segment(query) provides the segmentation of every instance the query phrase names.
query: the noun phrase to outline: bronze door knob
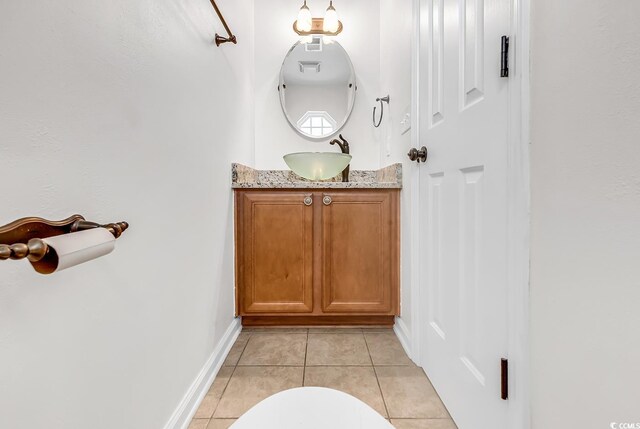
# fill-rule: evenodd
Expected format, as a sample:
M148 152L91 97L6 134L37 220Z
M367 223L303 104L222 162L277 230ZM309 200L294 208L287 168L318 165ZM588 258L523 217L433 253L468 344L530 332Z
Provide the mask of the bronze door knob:
M426 162L428 155L427 147L423 146L419 150L415 148L411 148L408 154L409 159L412 161L417 161L418 163L422 162Z

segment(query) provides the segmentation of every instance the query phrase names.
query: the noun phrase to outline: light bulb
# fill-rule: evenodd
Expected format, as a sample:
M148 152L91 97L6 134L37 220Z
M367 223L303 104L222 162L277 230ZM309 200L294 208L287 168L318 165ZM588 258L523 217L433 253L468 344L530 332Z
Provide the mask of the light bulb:
M337 13L333 5L331 0L330 4L325 13L323 24L323 31L325 32L334 33L338 31L339 26L339 22Z
M306 0L305 0L303 5L300 9L297 19L297 23L296 25L298 30L303 32L307 32L311 30L312 26L312 18L311 13L309 9L306 4Z

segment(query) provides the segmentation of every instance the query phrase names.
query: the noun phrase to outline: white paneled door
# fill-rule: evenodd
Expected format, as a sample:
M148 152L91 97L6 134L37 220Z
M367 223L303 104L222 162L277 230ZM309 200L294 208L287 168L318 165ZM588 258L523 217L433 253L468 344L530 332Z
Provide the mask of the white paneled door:
M423 312L421 316L421 363L460 429L507 429L508 401L501 399L501 359L507 357L507 177L509 114L509 79L501 76L501 37L510 33L510 0L420 0L419 90L420 133L419 144L428 148L428 160L419 168L420 282Z

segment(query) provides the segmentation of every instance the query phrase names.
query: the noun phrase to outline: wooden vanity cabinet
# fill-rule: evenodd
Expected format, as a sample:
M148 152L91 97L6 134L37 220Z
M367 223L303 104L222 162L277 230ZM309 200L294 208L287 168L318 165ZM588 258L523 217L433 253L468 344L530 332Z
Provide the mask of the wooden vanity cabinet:
M387 191L368 192L350 191L351 192L327 193L322 198L332 199L328 205L323 203L322 212L322 310L326 313L369 313L396 314L397 298L394 293L397 289L398 265L397 251L398 241L396 231L397 216L394 216L394 193Z
M313 189L305 190L241 189L236 191L236 280L237 314L243 316L243 325L327 324L393 324L393 317L399 313L399 189Z
M240 314L299 313L310 313L313 309L313 206L303 203L308 194L296 192L264 192L244 192L237 194L239 200L237 206L237 290Z

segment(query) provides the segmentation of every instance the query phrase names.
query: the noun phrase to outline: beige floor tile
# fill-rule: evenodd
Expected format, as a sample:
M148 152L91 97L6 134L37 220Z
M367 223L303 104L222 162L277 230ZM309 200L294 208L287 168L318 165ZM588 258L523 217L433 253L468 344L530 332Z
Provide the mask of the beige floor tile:
M209 422L209 419L193 419L190 423L188 427L188 429L206 429Z
M216 377L209 390L203 399L199 407L194 416L195 419L207 419L211 418L227 384L233 372L234 368L232 367L222 367Z
M244 328L240 333L237 339L237 341L244 341L245 343L249 339L253 332L249 331L245 331Z
M375 373L372 367L353 367L320 366L316 367L307 367L305 371L304 382L304 386L315 386L331 388L347 393L357 398L366 403L383 416L387 416L385 407Z
M218 403L219 403L219 399L212 396L207 395L203 399L198 408L194 416L195 419L209 419L213 414Z
M309 328L295 327L248 327L247 328L243 328L243 332L252 333L307 333L308 329Z
M233 373L233 367L222 367L217 374L215 379L207 393L207 395L211 395L221 397L224 390L229 380Z
M369 328L365 327L362 329L364 333L394 333L393 328L389 327L373 327Z
M329 328L309 328L309 334L324 333L324 334L331 333L349 333L358 334L362 333L362 329L358 328L338 327L333 327Z
M280 391L302 386L303 374L304 367L270 367L266 366L254 367L248 367L238 366L228 384L214 414L214 418L237 418L260 401Z
M449 418L448 413L428 379L420 368L412 366L383 366L375 368L384 399L391 418Z
M374 365L414 365L408 357L396 336L392 331L388 333L370 333L365 331L364 334L372 360Z
M391 424L397 429L458 429L451 419L391 419Z
M206 429L227 429L238 419L211 419Z
M316 334L310 333L308 343L306 364L309 366L319 366L334 365L338 366L351 365L371 365L371 362L363 334Z
M275 366L282 365L303 366L304 364L307 338L307 334L291 333L253 333L238 364L242 366L254 366L258 365Z
M250 337L250 334L242 332L232 347L223 364L223 366L236 366L247 344Z

